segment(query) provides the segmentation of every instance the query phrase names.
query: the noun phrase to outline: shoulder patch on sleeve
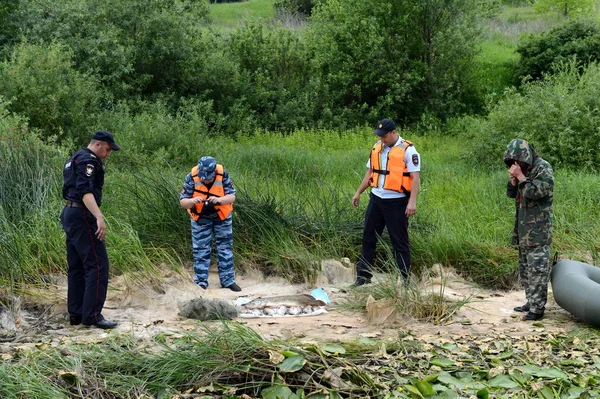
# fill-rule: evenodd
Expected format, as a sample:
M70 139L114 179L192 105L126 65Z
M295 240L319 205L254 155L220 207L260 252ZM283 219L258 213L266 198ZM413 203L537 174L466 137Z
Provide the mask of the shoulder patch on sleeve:
M418 166L419 164L419 156L417 154L413 154L412 157L412 162L414 166Z
M95 170L95 168L93 164L87 164L86 167L86 176L90 177L91 176L92 176Z

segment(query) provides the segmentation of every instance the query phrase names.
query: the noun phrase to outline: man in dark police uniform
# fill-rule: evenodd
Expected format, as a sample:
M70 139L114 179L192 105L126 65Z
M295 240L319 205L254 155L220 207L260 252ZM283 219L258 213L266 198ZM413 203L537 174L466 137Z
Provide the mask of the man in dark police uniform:
M102 190L104 183L104 161L113 150L120 150L111 132L98 130L94 134L88 146L75 153L65 164L63 170L64 181L63 196L66 202L60 219L66 235L66 241L68 268L68 309L71 325L95 326L104 329L111 329L117 326L116 322L105 319L101 313L105 302L108 284L109 262L105 244L106 224L100 208L102 199Z

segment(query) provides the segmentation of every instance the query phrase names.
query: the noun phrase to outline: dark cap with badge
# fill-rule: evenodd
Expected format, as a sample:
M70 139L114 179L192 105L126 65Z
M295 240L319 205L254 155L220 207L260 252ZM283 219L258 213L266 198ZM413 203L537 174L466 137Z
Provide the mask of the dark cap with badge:
M113 150L117 151L121 149L119 145L115 142L113 133L112 133L108 131L101 130L99 130L94 133L92 140L103 141L109 143L112 149Z
M198 165L198 177L202 180L212 180L216 174L216 170L217 162L215 158L208 156L204 156L199 159Z
M381 137L394 130L396 130L396 125L393 120L389 119L383 119L377 124L377 128L374 132L374 134L380 137Z

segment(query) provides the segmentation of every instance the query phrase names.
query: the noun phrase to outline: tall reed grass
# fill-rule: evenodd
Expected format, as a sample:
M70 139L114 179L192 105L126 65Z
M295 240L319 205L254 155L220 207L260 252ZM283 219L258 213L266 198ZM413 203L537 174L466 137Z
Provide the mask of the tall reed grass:
M351 198L363 176L370 148L375 140L369 128L341 133L332 131L301 131L287 135L259 132L253 136L234 139L206 136L197 145L197 156L212 155L228 169L238 193L234 213L234 250L237 264L288 277L292 281L314 281L321 259L347 257L356 262L360 250L363 218L368 198L365 193L358 209L351 208ZM435 135L419 135L406 130L401 134L414 141L422 157L422 191L419 197L417 215L409 221L414 272L418 273L436 263L452 266L460 273L487 287L508 288L515 284L517 252L509 246L514 216L514 202L505 196L506 170L498 153L497 169L482 168L468 160L469 140ZM192 260L189 216L179 205L179 192L185 176L198 160L172 165L155 163L151 155L140 153L134 161L128 154L117 154L109 160L103 208L109 222L107 245L114 273L138 272L142 275L158 273L157 265L189 265ZM4 271L13 270L13 275L1 272L2 279L44 280L42 276L64 271L63 236L57 221L62 203L59 187L62 183L60 173L66 152L53 146L38 143L39 151L23 146L7 147L5 139L0 177L3 195L0 200L3 252L17 255L3 256ZM569 257L596 263L598 257L600 224L595 205L598 192L597 176L581 172L556 170L554 250ZM21 180L36 179L38 184L22 184ZM382 254L377 263L382 267L387 260Z

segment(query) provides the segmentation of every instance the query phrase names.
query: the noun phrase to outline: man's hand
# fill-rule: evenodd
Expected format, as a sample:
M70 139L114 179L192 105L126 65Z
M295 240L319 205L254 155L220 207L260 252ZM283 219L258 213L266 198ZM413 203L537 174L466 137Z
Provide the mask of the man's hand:
M352 204L354 208L358 207L360 199L360 193L356 192L352 198Z
M207 198L206 202L217 205L222 203L220 197L212 196Z
M416 214L416 204L412 204L409 202L406 208L405 213L408 217L412 216Z
M104 240L106 233L106 225L105 221L103 217L99 217L101 218L97 218L96 223L97 221L97 227L96 235L99 240Z
M521 167L516 162L510 167L509 172L509 174L511 178L511 182L513 178L517 180L517 182L525 179L526 178L522 171Z

